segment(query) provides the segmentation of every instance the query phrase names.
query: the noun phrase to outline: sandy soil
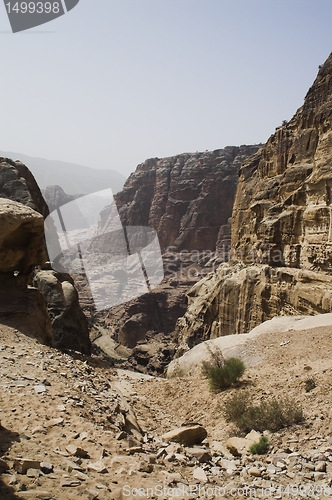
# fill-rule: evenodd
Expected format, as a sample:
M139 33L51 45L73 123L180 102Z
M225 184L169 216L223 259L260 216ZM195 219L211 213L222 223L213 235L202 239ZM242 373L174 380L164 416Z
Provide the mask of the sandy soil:
M108 500L131 497L124 494L124 486L137 487L150 487L156 484L171 484L175 477L189 484L193 481L193 464L155 459L159 449L166 445L161 440L161 434L185 423L201 423L208 432L205 447L213 450L217 442L223 445L229 436L234 435L235 429L224 421L223 404L235 391L246 391L255 403L264 398L290 396L303 406L306 419L304 423L278 432L271 436L271 454L280 452L308 454L332 444L331 390L332 386L332 328L327 326L308 330L260 335L245 346L249 355L260 356L260 363L247 369L239 387L217 394L212 394L205 379L185 377L166 380L114 369L95 357L71 356L41 345L34 340L10 328L0 327L0 473L0 500L22 498L68 500L78 498ZM26 475L15 471L14 464L20 457L52 464L53 470L50 474L31 470ZM125 427L123 416L131 407L135 413L144 438L119 434ZM66 449L70 445L83 449L91 457L81 459L72 455L72 448ZM308 393L305 389L305 380L313 378L317 386ZM225 484L225 476L220 476L209 483ZM105 467L103 472L93 469L96 462ZM44 384L45 391L38 394L34 388ZM325 480L332 483L332 474L328 471ZM4 472L1 468L3 461L10 468Z

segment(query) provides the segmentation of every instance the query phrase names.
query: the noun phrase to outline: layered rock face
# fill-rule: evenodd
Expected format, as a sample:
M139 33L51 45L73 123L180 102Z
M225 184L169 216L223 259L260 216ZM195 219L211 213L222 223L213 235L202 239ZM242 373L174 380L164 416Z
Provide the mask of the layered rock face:
M188 311L177 327L177 338L185 349L206 338L248 331L259 323L279 314L312 314L332 311L332 252L332 197L332 53L319 71L318 76L306 95L304 104L297 112L290 122L278 128L263 148L245 162L239 172L239 180L232 217L232 259L237 265L223 264L215 276L210 276L190 290Z
M32 284L41 292L45 299L52 322L52 327L55 346L60 349L70 349L79 351L85 354L90 354L90 345L87 325L87 321L79 304L77 291L75 287L73 279L68 275L49 270L36 271Z
M34 178L28 168L20 162L0 157L0 221L1 225L0 244L0 319L1 323L16 327L28 335L33 336L43 343L78 350L86 353L90 353L90 343L87 322L80 307L77 294L70 276L57 274L50 270L34 271L34 287L31 286L31 274L36 266L45 267L47 256L44 235L44 219L49 213L47 205Z
M252 146L229 147L211 152L184 154L162 159L156 158L150 159L139 165L126 182L123 190L114 197L123 226L149 226L157 231L162 250L166 279L152 292L120 306L114 307L102 320L112 334L121 344L132 347L148 338L149 342L158 333L168 334L173 333L177 319L185 313L186 307L185 294L192 285L200 279L202 269L214 252L218 252L220 262L224 261L230 247L230 220L237 182L239 168L244 159L258 150L260 145ZM102 222L104 231L111 230L112 214Z
M199 251L220 249L227 242L229 231L229 219L231 215L237 182L238 171L243 161L258 150L259 146L249 146L231 147L204 153L183 154L163 159L156 158L150 159L139 165L126 182L123 190L115 196L120 217L124 225L137 226L143 225L154 228L157 232L162 250L172 246L174 251Z

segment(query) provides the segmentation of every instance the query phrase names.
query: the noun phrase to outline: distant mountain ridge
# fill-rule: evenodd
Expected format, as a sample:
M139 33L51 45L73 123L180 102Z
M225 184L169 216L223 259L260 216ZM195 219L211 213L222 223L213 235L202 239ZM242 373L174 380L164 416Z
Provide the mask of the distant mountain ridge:
M32 173L41 189L44 190L49 186L58 185L68 194L87 194L108 188L112 189L113 193L117 193L121 190L126 179L122 174L114 170L106 169L95 169L85 166L68 162L53 160L30 156L16 152L0 151L0 157L10 158L15 160L19 159L26 165Z

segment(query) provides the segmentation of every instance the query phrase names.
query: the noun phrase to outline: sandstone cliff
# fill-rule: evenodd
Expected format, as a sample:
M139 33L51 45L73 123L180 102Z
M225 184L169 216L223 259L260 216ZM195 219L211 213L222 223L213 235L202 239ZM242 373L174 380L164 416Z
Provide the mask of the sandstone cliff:
M121 219L124 225L139 225L150 226L157 231L162 249L172 246L175 251L187 250L212 251L226 243L229 225L237 183L238 171L243 161L259 149L259 146L245 146L228 147L210 152L198 153L186 153L162 159L156 158L150 159L139 165L136 170L127 180L123 189L115 198Z
M240 170L232 218L232 253L233 263L222 265L216 276L210 276L195 286L189 293L189 303L186 315L179 321L176 335L184 350L203 339L221 335L246 332L261 322L279 314L313 314L332 311L332 279L331 275L332 251L332 198L332 53L319 71L318 76L307 94L303 105L296 113L290 122L278 127L265 146L245 162Z
M149 226L157 231L162 249L166 279L150 294L142 296L123 305L114 307L106 316L102 313L97 316L120 343L131 348L148 337L149 341L158 333L169 335L174 331L176 320L186 312L186 292L206 271L205 265L217 250L220 262L224 261L230 247L230 220L238 176L238 172L242 162L259 149L259 145L253 146L228 147L216 151L191 154L187 153L163 159L156 158L150 159L139 165L134 173L128 178L122 191L115 196L116 203L123 225L128 226ZM112 216L103 221L103 231L111 230ZM89 302L83 287L82 300L89 311Z

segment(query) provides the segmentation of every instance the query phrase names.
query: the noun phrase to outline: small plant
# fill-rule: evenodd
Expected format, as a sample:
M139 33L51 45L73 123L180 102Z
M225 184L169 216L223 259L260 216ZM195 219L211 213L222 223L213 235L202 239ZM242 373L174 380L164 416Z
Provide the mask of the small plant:
M203 361L202 364L202 375L207 378L208 378L210 370L213 368L221 368L225 365L225 360L223 356L221 351L219 349L215 350L212 350L207 344L207 348L210 354L212 361Z
M250 403L250 395L247 393L241 393L235 395L225 403L224 412L226 421L233 422L242 432L248 432L253 429L262 432L265 430L269 430L273 432L285 427L302 422L304 420L303 409L293 400L288 398L280 399L272 398L271 400L262 402L258 405L254 405Z
M312 378L307 378L304 383L306 392L310 392L312 390L316 387L316 383L314 379Z
M203 368L207 375L209 381L210 389L215 392L218 392L229 388L241 378L245 370L245 366L243 362L239 359L233 357L228 359L224 362L223 366L213 365L205 365Z
M267 453L269 446L269 442L268 437L264 435L260 437L259 441L251 445L249 449L250 453L256 455L262 455Z

